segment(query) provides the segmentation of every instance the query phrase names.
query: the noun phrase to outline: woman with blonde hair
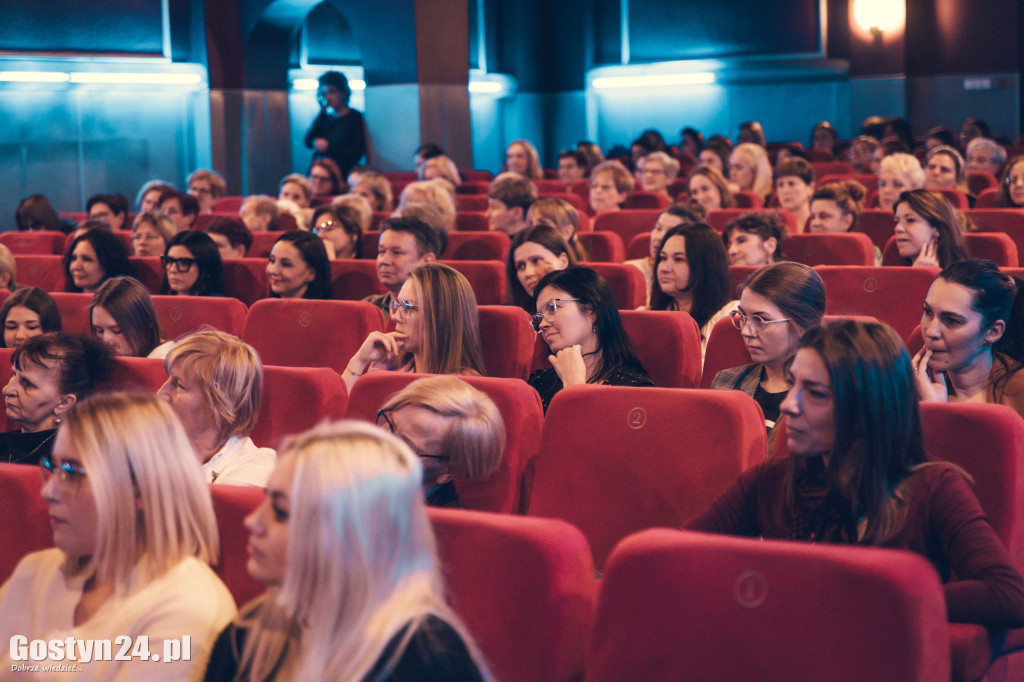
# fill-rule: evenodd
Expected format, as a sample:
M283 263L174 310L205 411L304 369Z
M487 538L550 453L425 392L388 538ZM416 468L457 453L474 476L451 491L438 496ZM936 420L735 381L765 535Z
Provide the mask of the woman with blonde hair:
M372 207L367 199L361 195L353 193L349 193L338 196L330 203L332 207L345 206L350 207L356 211L358 215L358 220L361 234L369 231L372 223L372 217L373 211Z
M454 377L439 376L417 380L388 399L378 412L377 425L395 434L411 446L419 458L423 469L423 490L427 506L460 507L454 479L458 477L472 481L485 481L499 468L505 443L505 425L498 408L485 393Z
M729 161L728 176L731 183L735 185L737 190L750 191L765 200L772 191L773 175L771 165L765 148L761 145L749 142L745 142L736 146L732 151Z
M179 340L163 361L168 378L158 392L159 396L170 404L182 423L209 483L264 486L276 462L276 453L271 449L257 447L249 437L259 415L263 386L263 367L256 350L235 336L215 330L204 330L189 335Z
M395 330L391 332L371 332L347 365L342 377L350 390L358 378L368 371L396 371L439 374L485 375L476 298L471 286L462 274L448 266L430 261L414 269L391 305L391 319L395 320Z
M462 180L456 165L453 160L446 156L442 155L435 157L429 158L419 167L418 172L420 180L428 180L439 177L450 183L453 188L457 188L461 184Z
M692 205L699 204L705 212L736 207L736 200L727 180L721 173L711 166L699 166L692 171L688 177L688 203Z
M120 356L163 358L174 343L165 339L149 291L137 280L130 277L118 277L105 282L94 295L89 305L89 318L93 335L110 348L113 353Z
M503 172L513 172L532 180L540 179L544 177L537 150L528 140L518 139L510 143L507 148Z
M270 479L267 497L245 521L250 534L249 574L269 586L266 594L243 608L239 618L218 639L205 679L251 681L290 680L301 682L324 679L325 673L337 680L482 680L490 678L481 656L464 626L444 600L435 542L420 490L423 472L415 454L402 440L373 426L352 421L321 425L284 441L279 462Z
M391 183L381 172L369 170L359 175L358 179L352 186L349 191L365 198L374 212L386 212L394 209L394 201Z
M166 251L168 243L177 232L174 224L165 214L154 212L145 212L139 214L133 223L131 236L133 255L140 257L162 257Z
M911 190L921 189L925 186L926 176L917 158L911 154L903 153L894 153L883 157L879 163L877 203L879 208L886 210L893 210L902 193Z
M454 188L447 183L442 177L431 180L412 182L403 189L399 201L399 205L403 206L410 203L420 202L432 204L440 210L444 217L446 230L450 232L455 230L456 212L456 206L454 196Z
M292 202L300 208L305 209L310 208L310 202L313 195L310 184L306 177L298 173L292 173L283 178L280 184L279 191L278 200L287 200Z
M577 237L581 219L579 213L573 205L563 199L549 197L538 199L531 204L526 217L528 223L532 226L543 224L553 227L560 233L572 250L576 260L585 262L588 258L586 250Z
M5 643L13 639L61 641L72 637L80 642L128 638L137 645L148 637L148 651L161 655L189 636L191 655L158 662L95 653L88 663L81 655L74 664L89 679L199 679L217 634L237 612L231 594L208 565L218 560L218 530L209 491L182 427L169 408L152 395L103 395L76 404L59 428L52 451L40 461L43 484L41 494L49 509L55 547L25 556L0 592L0 632ZM0 660L8 670L15 652L13 647Z
M18 287L16 282L17 276L17 265L13 254L6 245L0 244L0 289L11 291L15 291Z

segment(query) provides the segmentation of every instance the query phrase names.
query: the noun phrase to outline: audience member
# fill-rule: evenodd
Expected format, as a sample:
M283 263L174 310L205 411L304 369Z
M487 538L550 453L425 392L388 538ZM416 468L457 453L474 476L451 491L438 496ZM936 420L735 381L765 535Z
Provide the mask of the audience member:
M925 173L916 157L906 153L893 153L882 158L879 165L879 174L877 199L878 207L884 210L893 210L897 201L903 192L912 190L923 189L926 178Z
M742 143L733 150L729 158L728 175L730 182L734 185L736 190L752 192L763 200L771 193L772 185L772 170L765 147L751 143Z
M1006 149L989 138L980 137L971 140L966 149L966 172L984 172L998 178L1003 165L1006 160Z
M176 232L176 227L169 217L161 213L153 212L144 212L137 215L133 224L131 238L134 255L138 257L160 257L166 252L167 244Z
M63 263L66 281L65 291L94 293L104 281L110 278L132 274L127 248L119 237L115 236L108 230L93 228L74 239L64 256Z
M1024 207L1024 156L1015 156L1007 165L1005 176L1000 184L1000 194L996 202L996 207L1015 208Z
M527 228L517 233L513 238L506 261L506 274L509 297L509 303L522 308L532 315L535 311L533 303L533 296L536 285L544 275L554 270L562 270L576 263L576 259L570 247L558 230L549 225L541 223Z
M313 196L333 196L343 193L345 188L342 179L342 174L336 163L328 158L322 158L311 162L308 179Z
M962 215L940 194L921 189L903 192L899 196L894 213L896 219L895 228L896 245L903 264L926 267L945 267L955 262L967 259L969 255L963 239L964 228Z
M407 217L386 219L381 224L376 263L378 280L388 292L378 295L372 295L364 299L376 305L383 313L386 320L390 317L392 306L413 269L422 264L435 260L440 247L436 233L427 225L417 218Z
M429 180L440 177L449 183L454 189L463 183L457 167L453 160L444 155L440 155L426 160L418 169L418 172L420 180Z
M311 232L322 239L329 259L343 259L358 258L360 254L362 235L359 222L359 216L356 210L349 206L321 205L314 210L311 223Z
M543 179L543 172L536 148L528 141L521 139L510 142L507 148L503 172L509 172L518 174L530 180Z
M239 216L250 232L279 231L278 221L280 214L280 209L276 200L268 195L254 195L246 198L239 209Z
M94 220L106 223L111 230L127 229L127 218L129 207L127 199L122 194L96 194L87 199L86 210L89 220Z
M20 201L16 210L16 226L19 231L38 230L60 231L68 232L49 200L43 194L32 194Z
M815 172L808 161L798 157L783 161L777 165L774 175L775 191L779 205L795 217L798 233L804 232L807 223L810 217L810 200L815 188Z
M138 280L130 277L118 277L107 280L93 296L89 305L90 326L94 337L108 347L112 354L119 356L163 358L173 345L173 341L166 341L152 300L148 291Z
M401 194L399 204L402 205L410 203L428 203L434 205L442 212L446 231L450 232L456 230L456 209L454 188L442 178L436 178L432 180L414 182L406 185Z
M576 150L564 150L558 154L558 165L557 169L559 179L568 190L574 183L587 177L590 168L587 156L583 152Z
M736 200L725 177L711 166L699 166L690 173L688 181L688 190L689 204L701 206L706 214L709 211L736 207Z
M199 205L199 213L204 214L212 213L216 202L226 194L226 183L223 177L213 171L205 169L198 169L188 176L187 183L188 194L195 197Z
M192 195L174 190L166 190L160 197L158 201L159 211L171 219L175 225L178 232L192 229L199 213L199 203Z
M566 200L552 197L544 197L532 203L525 219L530 226L544 224L555 228L567 242L577 261L587 261L587 253L582 243L577 239L581 218L575 207Z
M759 212L754 211L744 213L729 222L723 231L722 236L730 265L760 267L782 260L784 241L788 231L785 222L775 212Z
M812 129L810 148L819 151L827 152L830 156L835 157L840 139L839 134L831 123L827 121L823 121L816 124Z
M175 189L171 184L161 180L149 180L140 189L136 198L136 204L139 213L154 212L158 211L160 197L165 191Z
M196 231L177 233L169 242L167 252L162 258L165 274L161 289L161 294L171 294L195 296L224 296L223 267L219 248L217 244L207 233Z
M488 206L486 216L490 230L500 231L511 236L528 227L527 214L532 203L537 200L538 193L535 185L528 179L522 175L510 172L499 174L491 183L488 190Z
M351 187L350 191L365 198L373 212L386 212L394 209L394 201L391 183L383 174L377 171L372 170L361 174L358 179Z
M50 332L58 332L62 330L61 316L55 301L49 293L38 287L24 287L10 294L0 307L0 322L3 326L2 348L17 348L28 339Z
M299 230L284 232L275 240L269 256L266 270L272 298L318 299L331 299L331 283L329 259L322 240L315 235Z
M352 168L367 152L365 124L361 113L349 107L351 90L347 77L339 71L327 71L318 78L317 101L321 109L303 138L304 146L313 149L313 161L330 158L337 166L341 177L346 177Z
M638 166L642 188L644 192L659 194L672 201L668 188L675 181L678 174L680 165L678 161L664 152L653 152L639 159Z
M217 246L222 260L229 259L245 258L253 242L253 236L240 218L233 216L218 216L207 226L207 233Z
M700 204L693 206L674 205L661 212L657 218L650 235L648 255L643 258L624 261L628 264L638 268L644 275L647 294L645 304L649 306L651 292L656 283L654 275L654 267L664 236L668 230L681 224L698 224L704 222L705 214Z
M0 244L0 290L13 291L18 290L17 277L17 264L14 255L6 245Z
M600 163L591 170L589 202L593 214L619 211L621 206L632 193L635 186L635 180L626 168L618 161L611 160Z
M282 180L279 187L279 191L278 200L287 200L292 202L300 208L305 209L309 208L313 194L311 186L306 177L298 173L293 173L286 176Z

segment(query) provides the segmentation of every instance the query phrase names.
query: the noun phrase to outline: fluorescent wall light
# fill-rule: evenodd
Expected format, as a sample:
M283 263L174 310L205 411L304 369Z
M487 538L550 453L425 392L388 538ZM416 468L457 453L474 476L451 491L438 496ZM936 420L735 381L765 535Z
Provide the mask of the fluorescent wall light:
M24 82L47 83L66 82L70 80L70 74L62 72L27 71L0 71L0 81L9 82Z
M496 94L501 93L504 87L501 83L490 81L481 81L477 82L470 82L468 85L469 92L479 94Z
M708 72L693 72L691 73L659 74L651 74L631 76L612 76L600 77L593 79L592 86L597 89L632 88L637 87L658 87L696 85L706 85L715 83L715 74Z
M69 79L73 83L109 84L173 85L196 85L201 82L201 78L198 74L190 73L125 73L103 72L72 72Z

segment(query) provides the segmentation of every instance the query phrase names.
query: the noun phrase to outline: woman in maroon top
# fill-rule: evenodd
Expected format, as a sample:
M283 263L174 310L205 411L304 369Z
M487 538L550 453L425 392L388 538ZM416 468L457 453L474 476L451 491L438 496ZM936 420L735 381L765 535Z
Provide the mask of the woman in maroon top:
M915 380L908 354L897 334L884 324L844 320L808 330L787 373L791 388L780 409L786 417L790 458L775 458L749 471L706 510L686 524L687 529L755 537L867 545L911 550L928 558L943 578L949 620L993 627L1017 627L1024 624L1024 582L989 523L963 473L953 465L928 461L924 452Z

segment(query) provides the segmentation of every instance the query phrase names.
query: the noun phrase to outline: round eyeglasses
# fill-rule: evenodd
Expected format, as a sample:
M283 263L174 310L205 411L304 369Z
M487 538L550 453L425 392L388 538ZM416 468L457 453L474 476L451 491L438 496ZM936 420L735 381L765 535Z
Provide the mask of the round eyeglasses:
M570 298L556 298L548 301L542 305L540 311L531 317L531 324L534 331L538 333L541 331L541 324L545 321L551 322L561 305L566 302L580 302L582 299Z
M59 465L53 460L52 455L45 455L40 458L39 464L42 477L44 484L56 475L60 483L71 492L76 492L80 489L82 482L86 476L86 472L84 468L66 461L60 463Z
M789 318L773 320L766 320L758 315L749 316L735 309L730 315L733 326L742 331L749 323L751 331L754 336L759 336L769 325L779 323L790 322Z

